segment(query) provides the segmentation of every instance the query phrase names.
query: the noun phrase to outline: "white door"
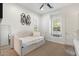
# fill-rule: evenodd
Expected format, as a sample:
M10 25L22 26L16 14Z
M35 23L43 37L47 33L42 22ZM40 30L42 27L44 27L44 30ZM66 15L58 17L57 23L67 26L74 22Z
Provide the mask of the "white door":
M7 25L1 25L0 28L0 44L1 46L8 45L8 41L10 40L8 40L9 28Z

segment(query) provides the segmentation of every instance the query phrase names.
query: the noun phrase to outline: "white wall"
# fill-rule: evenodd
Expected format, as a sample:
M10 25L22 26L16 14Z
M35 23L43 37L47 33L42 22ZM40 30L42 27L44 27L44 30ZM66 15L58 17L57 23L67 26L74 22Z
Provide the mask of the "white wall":
M45 39L51 41L60 43L64 43L64 34L65 29L63 24L63 32L62 35L63 33L63 37L59 38L53 37L51 35L51 17L50 16L52 15L48 14L44 14L46 15L43 15L41 21L40 20L41 24L41 27L40 25L41 29L41 31L40 29L41 34L45 36ZM62 17L64 16L58 15ZM62 20L63 23L64 25L64 23ZM63 18L61 19L63 20ZM56 16L57 16L57 15L56 14Z
M78 9L79 10L78 6L79 6L78 4L76 4L62 8L63 9L59 9L50 13L49 13L42 15L41 14L41 18L39 15L28 10L23 7L16 4L8 4L4 3L3 8L3 19L1 24L5 25L9 25L11 28L11 32L15 32L23 29L31 31L35 30L34 29L34 25L37 25L38 29L38 31L40 31L42 36L43 35L44 35L46 40L47 40L59 43L72 45L73 44L72 41L76 36L76 31L79 30L78 25L79 19L78 21L79 17L78 19L79 13ZM51 36L51 20L50 15L59 16L62 18L63 28L63 37L61 38L56 38ZM21 26L20 19L20 15L21 13L25 13L27 15L28 13L31 17L31 25L30 26L22 25Z
M44 35L46 39L47 40L55 42L64 44L73 45L73 39L75 39L76 38L77 30L79 30L78 25L79 22L78 19L79 14L78 16L79 12L78 9L79 11L79 6L78 8L79 4L74 4L69 6L68 6L57 10L53 12L42 15L40 22L41 22L41 27L40 25L41 30L40 30L43 36ZM51 35L51 18L50 17L51 15L56 16L60 16L62 19L63 29L62 27L63 31L63 37L61 38L56 38L52 36Z
M11 33L14 33L21 30L34 31L34 25L37 25L37 29L39 31L39 15L35 13L34 13L24 8L25 7L19 6L18 4L10 4L10 3L5 3L3 4L3 19L2 19L2 22L1 22L0 27L2 26L2 28L0 28L0 29L2 29L2 31L0 30L1 31L1 35L0 35L1 37L0 37L0 40L1 40L1 45L7 45L7 44L10 44L8 43L8 34L10 31ZM21 13L25 13L26 15L29 14L31 16L31 23L30 26L29 25L22 25L20 21L21 20L21 17L20 17ZM3 29L5 29L5 26L9 26L7 27L7 30L3 30ZM8 32L9 29L9 32ZM9 27L9 28L8 28Z
M12 4L4 3L3 6L3 19L1 24L10 25L11 27L11 32L14 32L25 29L26 30L33 31L34 29L34 25L37 25L39 31L39 16L36 14L28 10L23 7L18 5L19 4ZM31 17L31 22L30 26L28 25L23 25L20 23L21 17L20 18L21 13L25 13L27 15L28 13Z

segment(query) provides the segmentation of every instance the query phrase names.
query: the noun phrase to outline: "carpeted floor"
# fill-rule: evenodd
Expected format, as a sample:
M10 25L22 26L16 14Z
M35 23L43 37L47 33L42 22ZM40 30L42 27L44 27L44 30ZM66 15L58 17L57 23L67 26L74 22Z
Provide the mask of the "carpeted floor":
M75 55L74 49L71 46L67 46L62 44L54 43L53 42L46 41L46 43L44 45L30 52L30 53L26 54L26 56L72 56L72 55ZM2 47L2 49L0 50L0 54L1 56L18 56L18 54L14 51L14 49L10 49L9 47ZM68 51L67 49L70 49L70 51ZM72 51L71 50L72 50ZM68 52L67 51L68 51ZM70 51L71 51L71 52ZM73 52L73 53L72 53Z

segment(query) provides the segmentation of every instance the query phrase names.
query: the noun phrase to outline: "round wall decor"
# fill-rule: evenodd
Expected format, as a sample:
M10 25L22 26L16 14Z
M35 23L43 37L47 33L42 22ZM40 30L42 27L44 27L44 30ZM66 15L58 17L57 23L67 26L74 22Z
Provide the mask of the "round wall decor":
M27 15L27 16L23 13L21 13L21 24L24 25L24 24L29 25L31 24L31 20L30 22L31 18L30 15Z
M31 20L30 22L31 18L30 15L27 15L26 20L26 24L29 25L31 24Z
M21 24L24 25L25 24L26 16L23 12L21 15Z

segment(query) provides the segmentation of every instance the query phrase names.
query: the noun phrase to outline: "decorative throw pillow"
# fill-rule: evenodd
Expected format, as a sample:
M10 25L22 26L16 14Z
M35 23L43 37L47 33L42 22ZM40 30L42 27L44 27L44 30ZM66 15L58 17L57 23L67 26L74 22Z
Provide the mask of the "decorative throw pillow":
M33 32L33 36L40 36L40 32Z

